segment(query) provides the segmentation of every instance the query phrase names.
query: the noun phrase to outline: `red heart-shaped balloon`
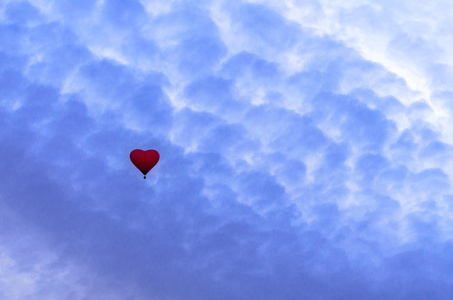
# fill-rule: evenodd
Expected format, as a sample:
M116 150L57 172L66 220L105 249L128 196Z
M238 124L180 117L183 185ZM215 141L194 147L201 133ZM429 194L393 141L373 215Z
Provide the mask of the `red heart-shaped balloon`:
M146 180L146 175L158 162L160 157L159 153L155 150L147 150L145 151L140 149L136 149L130 152L130 158L133 164L145 175L144 177Z

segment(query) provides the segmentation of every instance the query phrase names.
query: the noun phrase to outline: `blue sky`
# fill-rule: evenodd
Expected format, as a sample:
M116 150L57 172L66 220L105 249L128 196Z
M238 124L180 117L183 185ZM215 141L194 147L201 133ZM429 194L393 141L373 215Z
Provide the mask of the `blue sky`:
M448 299L453 292L453 170L452 98L453 62L453 3L440 0L427 7L423 1L311 0L251 0L247 1L201 0L82 0L6 0L0 2L0 286L0 299L222 299ZM161 160L145 179L128 159L131 149L157 149Z

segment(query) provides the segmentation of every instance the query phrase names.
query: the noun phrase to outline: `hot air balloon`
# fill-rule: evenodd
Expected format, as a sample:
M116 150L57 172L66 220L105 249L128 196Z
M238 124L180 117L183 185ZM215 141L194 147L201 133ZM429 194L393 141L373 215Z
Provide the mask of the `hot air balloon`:
M155 150L147 150L145 151L140 149L136 149L132 151L131 150L130 157L131 161L144 175L144 179L146 179L146 175L158 162L160 157L159 153Z

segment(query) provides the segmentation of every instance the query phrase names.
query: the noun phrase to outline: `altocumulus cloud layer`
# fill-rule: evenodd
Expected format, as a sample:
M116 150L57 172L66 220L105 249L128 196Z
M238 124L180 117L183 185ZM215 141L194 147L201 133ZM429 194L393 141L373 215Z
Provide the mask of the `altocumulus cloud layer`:
M0 3L0 299L448 299L453 292L452 168L451 97L453 36L450 19L453 4L442 0L427 8L422 1L381 1L379 5L364 1L209 1L111 0L91 1L8 0ZM145 182L127 158L133 148L158 149L162 159Z

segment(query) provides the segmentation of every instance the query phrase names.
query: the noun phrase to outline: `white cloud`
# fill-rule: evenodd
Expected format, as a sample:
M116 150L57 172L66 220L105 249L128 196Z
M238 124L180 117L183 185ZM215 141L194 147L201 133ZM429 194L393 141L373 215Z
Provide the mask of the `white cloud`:
M38 247L34 253L14 253L15 242L8 240L0 250L4 287L19 281L22 292L45 297L69 285L68 297L130 297L185 299L271 299L284 295L288 297L366 299L372 289L380 299L416 293L418 286L410 283L396 287L394 276L407 278L407 283L433 278L428 268L437 270L436 281L425 286L428 291L449 290L447 274L434 261L447 265L451 233L451 149L450 94L451 65L448 15L452 5L441 1L425 12L425 5L404 2L372 3L368 1L204 1L195 3L151 1L45 2L28 1L42 13L37 16L30 7L4 5L0 31L0 109L2 169L5 175L0 183L0 203L8 208L8 214L36 227L40 234L23 229ZM128 160L129 151L140 147L157 149L162 155L159 163L144 182ZM427 268L411 271L410 260L428 257ZM18 287L7 289L8 296L17 297ZM27 14L34 15L34 23L21 22ZM21 231L10 227L8 232L13 236ZM41 233L51 242L40 242ZM331 292L321 288L329 283ZM24 186L24 168L28 179Z

